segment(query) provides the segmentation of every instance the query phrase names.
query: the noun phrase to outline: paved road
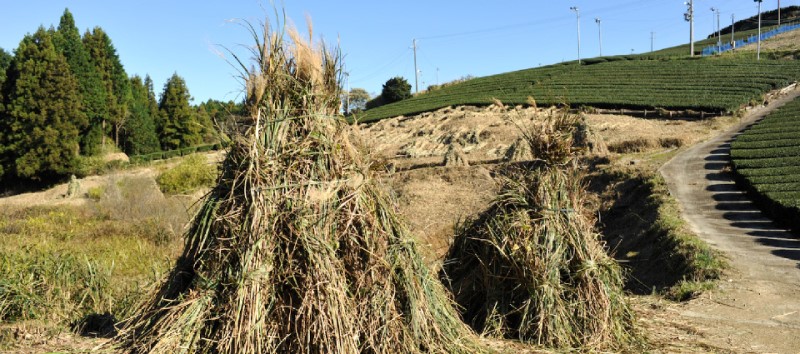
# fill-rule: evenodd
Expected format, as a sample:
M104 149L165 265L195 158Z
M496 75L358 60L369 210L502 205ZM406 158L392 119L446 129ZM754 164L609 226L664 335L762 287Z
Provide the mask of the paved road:
M759 211L736 186L726 168L729 163L730 142L739 132L771 111L800 95L800 89L796 89L768 106L753 110L733 129L709 141L694 146L675 157L660 169L667 182L670 191L680 203L684 218L696 234L729 257L732 270L721 283L719 290L679 308L680 315L699 329L710 345L738 352L775 353L800 353L800 237L784 230L762 215Z

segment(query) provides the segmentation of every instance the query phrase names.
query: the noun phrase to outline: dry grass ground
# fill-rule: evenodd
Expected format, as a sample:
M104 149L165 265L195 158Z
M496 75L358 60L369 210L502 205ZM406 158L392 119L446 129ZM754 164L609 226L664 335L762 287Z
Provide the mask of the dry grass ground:
M519 137L518 126L532 119L538 112L533 109L515 109L459 107L411 117L394 118L360 128L365 136L372 140L375 154L386 162L388 172L383 175L383 182L395 190L401 214L409 223L412 232L419 240L428 263L433 265L443 257L452 241L454 223L484 211L495 196L498 186L495 176L496 162L504 157L508 149ZM622 116L586 115L588 124L609 147L629 145L637 147L635 151L608 154L609 164L634 169L653 170L680 149L707 138L738 121L735 117L721 117L703 121L687 120L656 120ZM695 328L683 322L675 309L685 305L668 302L654 296L634 297L635 308L656 352L698 352L725 351L703 344L704 329ZM61 185L45 191L0 199L2 208L18 208L38 205L84 208L98 203L87 196L90 191L126 177L152 179L165 167L155 166L125 171L111 175L88 177L80 180L81 190L76 198L64 199L67 186ZM0 351L39 353L57 351L65 352L86 350L97 345L98 340L74 336L64 329L52 330L38 322L26 322L4 329L4 339L10 346L0 347ZM461 144L471 167L442 167L444 156L451 144ZM498 343L497 347L520 352L522 347L512 343ZM179 197L186 206L201 196L197 195ZM174 250L166 253L174 255Z
M409 117L394 118L361 128L365 134L375 140L375 153L381 156L398 171L385 174L398 195L401 214L409 221L413 232L423 243L431 246L429 261L435 263L452 242L455 223L487 209L499 187L495 175L498 161L519 136L518 126L528 122L541 111L533 109L504 110L494 107L483 109L460 107ZM646 119L627 116L585 115L589 126L612 151L608 154L609 164L615 168L653 174L658 167L681 149L713 136L740 120L735 117L720 117L704 120L682 120ZM635 310L643 320L641 324L648 336L654 352L725 352L705 344L703 331L692 327L681 318L675 308L682 305L663 300L661 296L634 296ZM462 145L471 167L443 167L443 161L448 145L455 142ZM634 146L631 150L619 149L614 153L615 146Z
M449 108L416 116L388 119L360 128L373 147L373 153L394 167L395 173L386 173L385 178L394 188L398 195L401 212L411 225L412 231L423 243L432 246L433 254L441 258L451 241L454 222L472 216L487 208L498 187L493 175L496 165L520 136L519 127L529 123L542 111L533 108L503 109L494 106L486 108L467 107ZM642 144L635 150L621 154L613 153L609 155L612 164L626 166L631 164L646 165L652 170L682 146L688 146L707 138L738 121L735 117L719 117L706 120L654 119L607 115L585 115L588 125L608 147ZM444 167L444 156L451 144L461 144L471 167Z
M789 51L800 50L800 30L796 30L781 34L762 42L761 47L762 51L770 51L774 50ZM757 45L749 45L742 48L737 49L736 52L753 52L757 50Z
M180 164L180 158L144 167L118 171L100 176L92 176L78 180L79 186L72 197L65 197L69 185L62 184L44 191L0 198L0 290L0 353L36 353L88 351L102 342L95 331L109 329L102 324L89 319L88 315L112 314L115 320L123 320L147 287L161 276L175 260L183 243L180 236L197 200L204 193L201 189L189 195L164 195L155 181L156 176ZM219 154L204 155L212 165L216 164ZM85 337L73 334L76 325L83 326Z

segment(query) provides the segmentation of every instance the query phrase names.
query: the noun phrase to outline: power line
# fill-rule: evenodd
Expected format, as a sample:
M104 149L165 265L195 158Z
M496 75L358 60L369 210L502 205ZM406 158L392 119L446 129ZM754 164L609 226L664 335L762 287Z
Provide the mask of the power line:
M486 28L468 31L426 36L418 36L415 38L422 40L439 39L464 36L487 33L500 31L524 27L539 26L563 21L563 17L553 17L535 21L531 21L495 27ZM631 10L632 5L647 6L651 6L643 3L644 2L640 0L638 1L632 1L619 5L610 6L592 10L593 13L600 13L613 10Z
M392 66L403 60L410 51L410 48L404 48L399 54L382 66L375 70L367 74L354 78L351 82L359 82L367 80L372 78L382 73L391 66Z

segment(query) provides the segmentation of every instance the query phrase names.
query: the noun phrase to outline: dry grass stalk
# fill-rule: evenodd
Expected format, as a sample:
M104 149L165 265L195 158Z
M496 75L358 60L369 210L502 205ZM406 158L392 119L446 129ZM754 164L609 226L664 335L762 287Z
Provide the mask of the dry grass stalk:
M504 161L509 162L513 162L530 161L533 157L530 151L529 145L522 138L518 138L515 142L511 144L504 155Z
M591 214L585 209L587 193L582 184L582 176L573 160L575 148L558 139L571 140L572 123L578 119L565 114L538 126L541 131L526 131L524 136L539 157L551 158L536 164L525 164L509 168L502 191L492 207L475 220L466 222L459 228L454 244L445 260L442 275L463 308L464 319L478 331L495 337L517 338L525 342L558 348L616 349L634 340L633 315L624 298L622 272L617 263L606 253Z
M235 138L223 163L217 185L205 199L186 236L184 252L166 281L125 327L116 341L118 348L131 353L157 352L162 353L347 353L484 352L470 328L461 322L442 284L428 271L384 189L373 178L368 155L352 140L348 125L339 117L340 57L289 32L290 43L266 25L261 36L250 26L258 46L253 52L257 66L243 73L247 80L247 101L253 121L246 134Z
M469 162L467 157L463 150L462 146L458 142L450 144L448 150L444 156L444 165L448 167L469 167Z
M534 159L544 162L549 165L566 165L575 158L578 154L586 152L601 155L607 154L608 150L600 137L592 132L585 118L578 115L570 114L567 110L551 108L540 112L538 118L532 122L523 124L511 118L512 123L516 124L521 133L521 139L525 146L524 150L525 154L532 154ZM513 150L509 149L506 158L507 162L512 157ZM520 141L513 144L518 145ZM533 98L528 99L532 102Z

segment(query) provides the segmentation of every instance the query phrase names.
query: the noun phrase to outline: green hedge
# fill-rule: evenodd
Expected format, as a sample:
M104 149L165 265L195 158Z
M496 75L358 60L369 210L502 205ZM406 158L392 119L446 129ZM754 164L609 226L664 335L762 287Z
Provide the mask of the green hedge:
M800 230L800 99L796 99L783 107L775 111L737 137L731 145L731 157L736 181L759 207L774 220L794 230Z

